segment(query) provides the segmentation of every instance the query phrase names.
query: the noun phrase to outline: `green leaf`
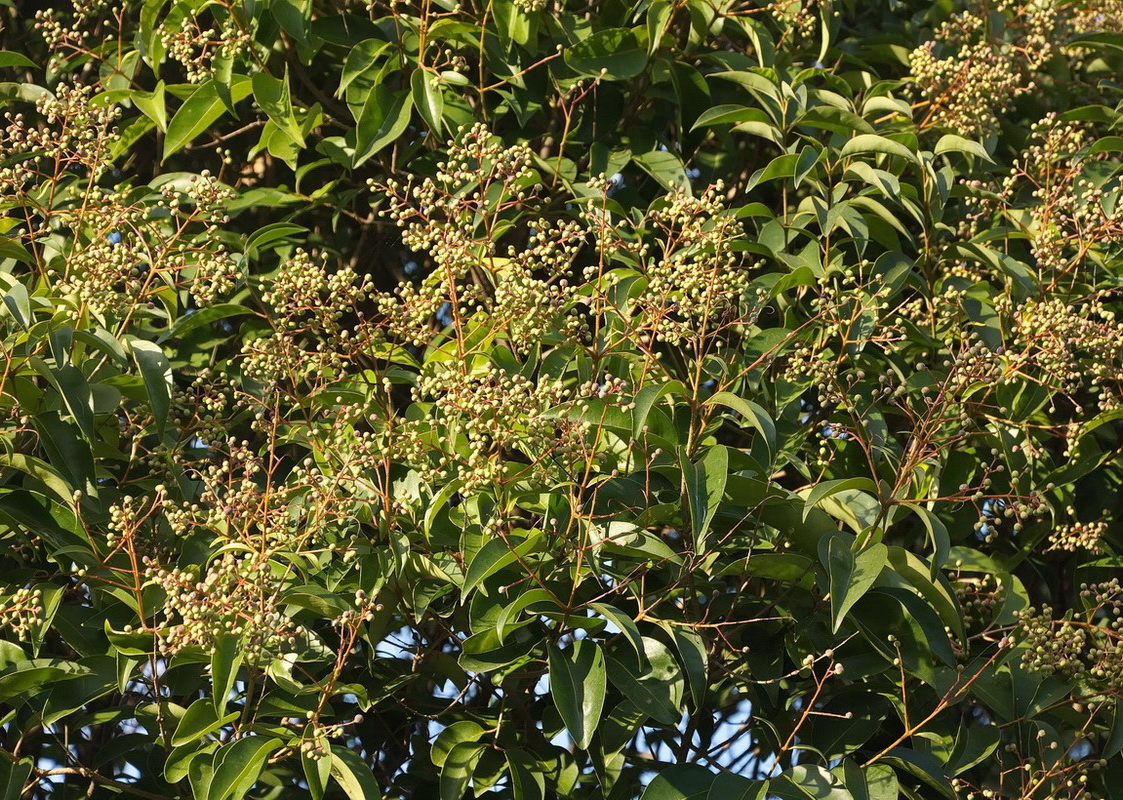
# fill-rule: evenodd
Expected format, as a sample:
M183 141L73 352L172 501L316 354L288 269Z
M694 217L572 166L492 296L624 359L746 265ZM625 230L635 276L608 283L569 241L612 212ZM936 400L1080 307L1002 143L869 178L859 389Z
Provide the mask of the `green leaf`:
M165 85L161 79L152 92L132 91L130 98L137 108L155 123L160 132L166 132L168 127Z
M434 765L439 767L443 766L450 752L458 745L464 743L476 743L485 733L485 729L476 722L469 720L461 720L451 724L439 733L430 750L430 757Z
M542 800L545 795L545 780L538 762L529 755L526 751L518 749L507 749L506 756L511 778L511 784L514 800Z
M669 151L659 150L653 150L633 157L633 161L656 180L664 188L668 190L679 188L689 191L690 187L685 168L680 157L676 154Z
M601 717L606 691L606 673L604 656L596 642L585 639L575 641L571 647L564 651L552 645L548 647L548 655L551 695L561 717L577 748L583 750L588 748Z
M485 672L507 666L527 656L539 643L537 638L529 633L524 626L506 634L504 641L500 641L496 629L492 627L484 627L484 629L464 640L458 662L463 669L473 672Z
M28 330L34 322L29 295L27 289L22 283L15 282L5 294L3 300L4 306L16 321L24 330Z
M1095 31L1097 32L1081 33L1070 36L1065 44L1066 47L1076 47L1094 49L1102 49L1123 52L1123 35L1113 31Z
M604 617L618 627L625 638L632 646L641 665L646 669L646 654L644 649L643 640L635 621L628 615L622 611L610 605L595 602L588 604L590 608Z
M366 39L353 47L349 53L343 67L338 88L336 92L336 97L343 97L348 86L357 78L375 66L380 56L390 47L390 42L377 39Z
M823 562L828 571L831 606L832 631L837 632L847 612L872 586L886 563L889 549L881 543L873 543L857 554L853 553L842 536L837 535L829 537Z
M595 33L567 49L564 54L565 61L572 69L581 74L593 76L603 76L610 80L624 80L636 77L643 72L647 64L647 53L632 30L621 28L612 28Z
M727 391L722 391L715 394L705 401L706 405L721 405L727 407L740 414L743 419L759 431L764 440L771 460L775 457L777 440L775 424L769 414L757 403L747 400Z
M943 770L937 758L930 753L920 752L901 747L897 747L881 758L884 762L910 774L932 788L947 800L956 800L956 792Z
M241 637L228 633L217 636L210 662L212 685L212 699L216 716L222 715L242 662L244 653L243 648L244 644Z
M770 782L769 795L774 794L782 800L854 800L853 796L835 776L819 765L799 764L778 778Z
M192 141L221 117L226 110L218 92L218 88L213 80L200 85L177 111L168 126L165 138L162 161L166 159ZM251 78L235 74L231 86L231 99L233 103L239 102L251 93Z
M35 763L30 759L22 759L18 761L13 761L7 757L0 757L0 800L18 800L25 796L24 789L29 783L29 779Z
M407 89L394 93L383 84L379 84L370 92L359 116L356 121L356 141L352 167L357 167L401 136L409 125L413 102L413 93Z
M308 44L309 22L312 6L311 0L273 0L269 5L269 9L273 17L285 32L302 44Z
M461 601L466 602L469 594L478 584L494 573L515 562L539 545L541 538L541 534L532 534L526 538L508 536L506 540L499 538L489 540L472 558L467 570L461 590Z
M57 369L52 369L43 362L36 363L39 372L54 386L61 396L65 405L85 437L90 441L95 441L93 394L85 376L79 368L73 365L67 365Z
M522 593L519 597L503 608L495 622L495 631L501 644L504 640L508 626L517 622L519 615L525 610L531 606L545 603L556 608L556 602L549 592L540 588L534 588Z
M680 764L661 770L650 782L641 796L641 800L705 800L717 776L709 770L698 765Z
M328 755L324 757L315 757L313 753L301 752L301 764L312 800L323 800L331 774L333 759L332 761L330 747L326 736L321 736L316 740L318 745L328 751Z
M685 448L681 453L681 464L686 490L686 497L690 513L691 531L694 538L695 553L703 554L706 550L706 538L710 524L723 497L728 476L728 451L723 445L713 445L699 462L693 464L687 459Z
M336 781L350 800L379 800L384 795L368 764L353 750L344 746L332 744L330 748L331 768L331 775Z
M43 483L46 488L55 496L60 503L70 507L73 501L74 486L65 480L61 474L49 464L41 459L17 453L8 455L0 454L0 465L18 470Z
M283 745L279 739L262 736L248 736L220 748L214 755L214 772L206 796L206 800L225 800L229 797L244 798L256 782L270 754Z
M877 488L873 481L867 478L849 478L824 481L817 484L807 493L804 507L803 520L805 521L813 509L822 501L838 493L849 490L862 490L877 493Z
M173 381L170 363L159 345L152 342L137 339L131 342L131 348L148 394L149 402L155 418L158 432L162 436L166 428L169 414Z
M681 381L668 381L663 383L648 384L640 389L634 397L633 420L633 436L639 439L642 435L652 408L661 398L669 394L682 394L686 391Z
M728 772L723 772L716 775L706 796L706 800L766 800L770 783L766 781L754 780Z
M210 790L215 771L213 758L195 758L190 761L188 768L188 777L193 797L210 800Z
M883 154L901 158L914 163L918 163L917 155L903 145L890 139L874 134L860 134L848 140L839 153L840 159L859 155L874 154Z
M951 551L951 541L949 533L943 522L931 511L919 504L905 503L906 507L914 511L920 518L928 532L933 551L929 569L934 578L947 562Z
M0 702L16 705L55 683L74 679L87 675L89 671L72 662L68 662L57 659L31 659L16 664L0 672Z
M941 137L936 144L933 151L935 155L951 152L959 152L980 158L991 163L995 163L982 144L954 134L946 134Z
M160 342L182 338L199 328L230 317L245 315L254 313L252 309L240 304L220 304L209 306L184 317L180 317L168 331L160 337Z
M707 109L701 114L692 126L692 130L724 124L737 124L747 122L753 122L771 126L772 122L766 113L757 108L738 105L719 105Z
M423 67L418 67L412 73L410 83L414 105L430 130L439 137L443 132L443 116L444 101L437 74Z
M218 730L238 717L239 712L232 712L223 717L217 716L215 712L215 704L207 698L200 698L193 702L180 720L171 738L171 744L175 747L190 743Z
M874 127L863 118L851 111L833 106L822 105L811 108L795 121L795 125L830 131L835 133L846 134L850 133L867 134L874 134Z
M700 635L690 628L661 621L661 626L667 633L678 651L680 662L697 709L703 709L709 684L707 675L708 661L707 647Z
M272 122L290 139L301 147L304 147L304 138L300 126L295 118L290 95L288 72L287 68L283 79L277 79L263 72L256 73L252 79L252 87L255 100L260 108L264 111Z
M37 68L38 66L35 62L20 53L4 50L0 50L0 67L20 67Z
M440 800L460 800L464 795L477 765L486 748L482 745L467 743L460 743L451 750L441 770L440 779ZM380 793L368 795L368 800L381 797ZM352 800L360 799L352 795Z
M681 720L683 684L682 673L673 655L663 643L650 637L644 637L644 650L649 668L637 668L633 660L622 661L611 655L607 659L608 676L614 685L641 711L662 725L676 725Z
M946 771L953 776L959 775L990 757L996 749L1000 741L1000 728L996 725L976 725L969 727L961 727L957 733L955 745L947 760ZM1111 755L1104 755L1106 759Z
M1100 757L1106 759L1112 759L1123 751L1123 706L1117 705L1113 715L1111 727L1103 744Z
M889 546L888 561L894 573L899 576L921 595L940 617L945 625L962 641L965 636L962 614L954 592L941 572L937 571L934 576L931 569L926 569L923 561L913 553L900 547Z

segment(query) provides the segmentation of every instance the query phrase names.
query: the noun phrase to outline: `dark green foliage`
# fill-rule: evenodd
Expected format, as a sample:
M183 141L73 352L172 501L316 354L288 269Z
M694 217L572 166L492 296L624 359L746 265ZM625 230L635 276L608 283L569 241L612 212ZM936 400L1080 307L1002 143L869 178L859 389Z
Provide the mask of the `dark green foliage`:
M513 798L887 800L898 798L1118 799L1123 788L1123 590L1119 583L1123 370L1120 86L1123 10L1115 3L712 2L438 2L88 0L38 15L5 6L0 99L9 113L0 151L0 798Z

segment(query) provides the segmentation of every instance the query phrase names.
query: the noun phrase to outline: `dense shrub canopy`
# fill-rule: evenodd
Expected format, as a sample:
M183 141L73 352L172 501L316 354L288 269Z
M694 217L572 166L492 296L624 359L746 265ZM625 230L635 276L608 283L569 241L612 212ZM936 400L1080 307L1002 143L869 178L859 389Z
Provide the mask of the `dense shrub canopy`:
M1114 1L710 0L389 0L87 0L45 11L4 5L0 205L0 796L21 798L580 798L845 800L1123 798L1123 590L1120 586L1123 420L1123 208L1120 203L1123 6Z

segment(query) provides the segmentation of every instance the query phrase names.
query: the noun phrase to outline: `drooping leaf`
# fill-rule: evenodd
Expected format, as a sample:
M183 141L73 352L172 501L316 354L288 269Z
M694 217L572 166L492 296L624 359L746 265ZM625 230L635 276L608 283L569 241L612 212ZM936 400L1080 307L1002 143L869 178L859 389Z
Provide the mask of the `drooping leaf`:
M551 645L548 650L551 690L554 703L576 747L583 750L588 748L601 717L606 692L606 673L604 655L595 642L583 639L575 642L565 650Z

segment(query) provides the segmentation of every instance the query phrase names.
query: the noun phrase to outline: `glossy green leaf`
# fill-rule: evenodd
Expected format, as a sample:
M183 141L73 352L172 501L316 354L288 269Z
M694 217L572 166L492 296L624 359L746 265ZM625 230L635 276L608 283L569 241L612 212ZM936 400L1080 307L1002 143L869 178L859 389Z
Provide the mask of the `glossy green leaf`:
M233 712L222 717L216 716L214 704L206 699L199 699L189 706L184 716L180 719L175 731L171 737L171 744L176 747L190 743L218 730L238 717L238 712Z
M172 377L170 363L159 345L143 340L134 340L130 345L147 392L150 406L154 414L158 431L162 434L167 425L171 401Z
M451 750L441 770L440 779L440 800L460 800L465 794L476 766L485 751L484 746L470 743L459 743ZM358 800L357 796L351 796L351 800ZM367 797L381 796L376 793Z
M564 56L567 64L579 74L604 77L610 80L624 80L636 77L646 68L647 55L633 31L621 28L613 28L594 33L565 50Z
M349 800L368 800L382 797L381 790L369 766L355 751L337 744L331 744L330 749L331 774Z
M217 636L210 661L213 705L216 716L222 716L230 693L233 687L244 656L244 643L241 637L228 633Z
M10 51L4 50L0 52L0 67L21 67L36 68L38 65L24 55Z
M777 445L777 434L775 424L770 416L763 407L752 401L744 399L730 392L717 392L705 402L709 405L721 405L731 409L741 415L742 419L761 433L771 458L775 454Z
M200 85L175 113L167 127L163 151L163 161L181 149L194 140L221 117L226 111L214 80ZM230 88L232 102L239 102L251 93L251 81L247 76L234 75Z
M605 698L606 686L606 674L604 656L599 647L592 641L581 639L564 650L552 646L548 648L548 656L552 698L565 725L577 748L584 750L588 748L600 720Z
M225 800L229 797L245 797L256 782L270 754L279 748L282 744L279 740L262 736L249 736L225 745L215 752L213 759L214 773L206 794L207 800Z
M439 136L444 129L443 116L444 101L437 74L423 67L418 67L413 73L410 81L413 103L428 128Z
M379 84L369 94L356 123L355 131L356 137L352 166L357 167L379 152L404 133L409 123L414 101L412 92L404 90L394 93L383 84Z
M254 98L257 104L277 127L281 131L294 142L303 148L304 138L300 126L295 118L289 88L290 82L287 71L283 78L275 78L263 72L256 73L251 80Z
M681 465L686 491L686 499L690 514L691 530L694 539L696 552L702 553L707 549L706 540L710 523L714 516L724 494L728 472L728 450L719 444L710 448L699 462L692 463L683 451Z
M913 163L917 163L917 156L905 146L895 141L876 134L860 134L848 140L839 153L840 158L871 154L882 154L897 157Z
M833 536L828 540L823 564L828 570L831 604L832 629L837 632L850 608L871 588L887 561L888 547L879 543L872 544L855 554L841 536Z
M666 189L679 188L689 190L689 185L685 167L680 156L668 150L653 150L648 152L634 155L633 162L650 175L662 186Z
M648 785L641 796L641 800L705 800L717 776L702 766L686 764L670 767L659 772Z

